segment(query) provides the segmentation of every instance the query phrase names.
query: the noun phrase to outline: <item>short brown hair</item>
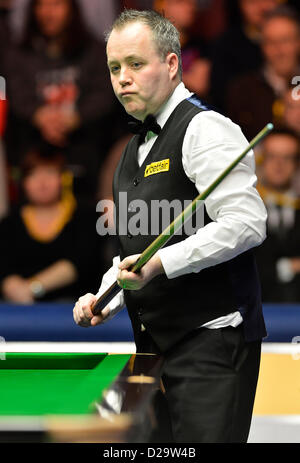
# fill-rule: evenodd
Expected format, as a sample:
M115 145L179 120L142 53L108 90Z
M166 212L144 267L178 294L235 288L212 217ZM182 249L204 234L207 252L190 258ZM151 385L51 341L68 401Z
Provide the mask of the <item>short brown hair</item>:
M22 180L26 178L34 169L40 166L51 165L57 167L57 169L63 172L65 168L65 156L61 151L56 148L42 146L35 146L28 150L25 154L21 162L20 169L21 167L21 176Z

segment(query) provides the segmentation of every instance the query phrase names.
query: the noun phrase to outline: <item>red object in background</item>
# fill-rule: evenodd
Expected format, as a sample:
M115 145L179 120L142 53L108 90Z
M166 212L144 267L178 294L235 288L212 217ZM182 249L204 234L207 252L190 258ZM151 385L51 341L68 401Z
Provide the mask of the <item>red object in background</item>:
M5 131L7 118L7 106L8 104L6 99L2 100L0 96L0 136L3 136Z

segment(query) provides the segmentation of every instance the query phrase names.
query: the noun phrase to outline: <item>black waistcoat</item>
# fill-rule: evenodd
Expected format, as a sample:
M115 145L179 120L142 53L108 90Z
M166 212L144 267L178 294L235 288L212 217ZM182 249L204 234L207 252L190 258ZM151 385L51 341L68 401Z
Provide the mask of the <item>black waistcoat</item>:
M146 287L138 291L124 291L126 305L131 319L136 343L141 331L142 323L161 351L165 351L194 329L209 321L239 309L244 319L245 337L248 341L260 339L266 335L262 313L259 282L255 262L251 251L248 251L231 260L203 270L198 273L192 273L169 280L165 275L156 276ZM126 147L115 173L113 186L116 211L116 225L119 238L121 259L129 255L140 253L154 240L157 235L139 235L133 236L124 228L136 213L128 211L119 200L119 192L127 192L127 205L136 200L144 200L150 209L151 201L165 199L169 201L178 200L193 200L198 194L196 187L185 174L182 163L182 144L187 127L194 116L203 110L197 104L195 99L182 101L170 116L141 167L137 164L138 136L134 136ZM145 176L146 167L152 163L169 159L169 170ZM184 234L180 236L174 236L167 245L186 238ZM206 213L206 222L211 221Z

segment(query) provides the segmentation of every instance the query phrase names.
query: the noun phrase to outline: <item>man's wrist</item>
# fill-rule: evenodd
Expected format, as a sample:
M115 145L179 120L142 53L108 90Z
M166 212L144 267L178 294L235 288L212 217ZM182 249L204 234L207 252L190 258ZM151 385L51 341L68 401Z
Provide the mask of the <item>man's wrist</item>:
M155 256L156 262L156 275L164 274L165 272L160 256L158 254Z

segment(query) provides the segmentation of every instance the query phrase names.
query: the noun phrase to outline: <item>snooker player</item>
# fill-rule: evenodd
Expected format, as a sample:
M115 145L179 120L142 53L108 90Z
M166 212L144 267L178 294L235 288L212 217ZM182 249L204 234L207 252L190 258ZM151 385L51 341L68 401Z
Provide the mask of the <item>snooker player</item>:
M149 234L136 235L119 233L120 256L114 258L112 266L103 277L98 295L89 294L82 296L74 306L74 320L81 326L93 326L108 320L126 305L132 322L137 352L163 352L164 362L162 376L174 442L247 442L250 425L260 362L261 340L266 334L261 304L259 283L252 249L265 239L266 210L255 188L256 181L254 155L251 151L205 201L205 224L193 234L174 237L165 248L158 251L137 274L130 272L130 266L136 261L137 257L155 238ZM190 201L207 187L241 152L248 144L238 126L229 119L202 105L198 98L187 90L181 80L181 63L178 31L167 19L152 11L125 10L116 20L108 36L107 47L108 65L114 92L127 113L139 121L146 121L148 126L130 140L115 172L113 185L117 228L120 210L119 193L126 192L129 201L142 200L150 207L152 199ZM94 303L116 279L123 289L103 310L101 315L93 316L92 309ZM165 170L156 169L154 175L146 175L147 167L168 160ZM157 120L151 125L153 114Z

